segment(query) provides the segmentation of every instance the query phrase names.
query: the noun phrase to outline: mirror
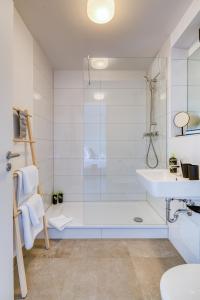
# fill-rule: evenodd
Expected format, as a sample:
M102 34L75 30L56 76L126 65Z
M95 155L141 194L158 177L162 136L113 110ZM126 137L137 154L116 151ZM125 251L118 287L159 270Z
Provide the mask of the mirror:
M180 112L176 114L174 118L174 123L176 127L181 128L181 135L184 135L183 128L188 125L188 124L190 120L189 114L185 112Z
M189 119L187 134L191 134L200 133L200 47L198 47L188 58L188 80L187 78L188 83L188 87L187 91L188 95L187 99L188 113L190 117L190 121Z

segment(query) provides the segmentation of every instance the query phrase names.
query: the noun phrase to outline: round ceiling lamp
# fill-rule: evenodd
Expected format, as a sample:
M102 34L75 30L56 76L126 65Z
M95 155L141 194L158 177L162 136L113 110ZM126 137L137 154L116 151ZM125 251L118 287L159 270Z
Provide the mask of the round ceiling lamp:
M115 12L115 0L88 0L87 3L87 14L90 20L91 20L96 23L100 24L104 24L107 23L113 19Z

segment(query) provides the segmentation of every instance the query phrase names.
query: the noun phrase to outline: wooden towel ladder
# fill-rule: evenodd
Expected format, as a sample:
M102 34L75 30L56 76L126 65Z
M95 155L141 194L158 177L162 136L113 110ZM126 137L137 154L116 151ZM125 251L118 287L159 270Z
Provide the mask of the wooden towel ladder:
M20 233L19 220L18 216L22 213L21 212L18 208L16 196L16 191L14 191L13 201L14 199L13 207L14 229L15 238L16 250L17 263L18 269L19 278L21 294L22 298L25 298L27 295L27 290L28 292L27 286L25 270L24 263L21 238ZM32 131L31 126L31 122L30 118L32 117L27 110L24 111L18 108L14 107L13 106L13 110L18 113L19 112L24 112L26 115L26 122L28 134L28 139L14 139L15 144L16 143L28 143L30 146L32 160L32 164L36 166L37 166L37 164L34 145L35 141L33 141ZM44 216L43 219L44 235L45 241L45 245L46 249L49 249L49 240L48 233L46 216ZM13 172L13 178L17 178L17 172ZM38 193L42 195L40 186L38 186Z

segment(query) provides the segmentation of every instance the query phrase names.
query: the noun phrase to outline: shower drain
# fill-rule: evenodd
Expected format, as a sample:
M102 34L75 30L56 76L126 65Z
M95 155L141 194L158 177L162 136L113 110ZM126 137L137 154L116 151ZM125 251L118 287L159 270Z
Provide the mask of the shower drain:
M134 217L133 220L134 221L138 223L142 223L143 222L143 218L139 217Z

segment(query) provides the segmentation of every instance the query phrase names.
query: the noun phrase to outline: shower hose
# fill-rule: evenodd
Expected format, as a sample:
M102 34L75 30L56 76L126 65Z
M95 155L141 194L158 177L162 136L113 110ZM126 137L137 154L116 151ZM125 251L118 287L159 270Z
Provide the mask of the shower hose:
M149 143L146 156L146 164L149 168L153 169L157 167L159 162L158 159L158 157L153 143L153 139L150 133L149 139ZM151 165L150 160L150 152L151 148L155 158L155 163L152 163Z

